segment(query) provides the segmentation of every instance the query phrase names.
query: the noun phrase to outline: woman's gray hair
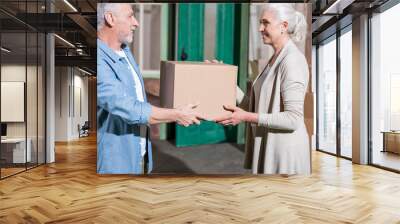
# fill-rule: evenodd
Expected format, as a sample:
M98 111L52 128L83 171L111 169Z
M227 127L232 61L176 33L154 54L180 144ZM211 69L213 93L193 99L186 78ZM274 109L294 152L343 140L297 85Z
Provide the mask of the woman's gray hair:
M280 20L281 21L286 21L288 24L288 33L293 41L298 42L304 40L307 32L307 23L305 17L302 13L298 11L294 8L293 3L272 3L265 6L263 11L268 10L269 10L275 13L276 18Z
M105 22L105 13L109 12L116 13L117 13L118 10L121 3L98 3L97 6L97 28L98 30L102 28L104 26Z

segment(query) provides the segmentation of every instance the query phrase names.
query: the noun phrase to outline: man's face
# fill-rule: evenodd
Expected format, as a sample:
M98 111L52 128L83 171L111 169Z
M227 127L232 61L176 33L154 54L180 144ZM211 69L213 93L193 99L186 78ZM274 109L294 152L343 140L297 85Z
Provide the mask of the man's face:
M117 15L116 16L116 23L115 27L117 31L118 39L121 43L126 44L130 44L133 40L133 35L134 31L139 25L139 24L134 15L133 9L132 8L130 4L121 4Z

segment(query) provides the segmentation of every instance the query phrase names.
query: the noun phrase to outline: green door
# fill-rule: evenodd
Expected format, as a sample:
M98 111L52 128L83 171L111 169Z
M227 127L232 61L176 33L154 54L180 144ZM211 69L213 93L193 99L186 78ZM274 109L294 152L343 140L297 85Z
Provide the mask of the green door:
M221 60L225 63L239 66L238 84L244 89L245 85L245 81L241 76L247 77L247 51L243 56L244 50L241 51L241 44L243 34L240 26L245 25L245 32L244 36L248 35L248 23L242 23L241 12L243 9L248 11L248 4L243 4L223 3L219 3L216 8L215 43L215 53L214 58ZM205 3L182 3L177 5L177 11L178 15L177 24L177 37L176 60L189 61L204 61L204 27L204 23ZM194 125L187 127L175 124L168 128L168 136L175 136L176 147L181 147L224 142L234 142L243 143L244 129L240 124L238 127L224 126L208 121L202 121L200 125ZM240 63L241 57L245 57L245 63Z

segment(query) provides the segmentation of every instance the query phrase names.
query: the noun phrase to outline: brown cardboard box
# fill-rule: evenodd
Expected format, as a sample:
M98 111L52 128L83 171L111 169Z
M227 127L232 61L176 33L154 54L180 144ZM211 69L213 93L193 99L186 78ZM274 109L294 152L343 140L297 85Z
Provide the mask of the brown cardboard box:
M198 62L188 62L166 61L161 61L160 90L161 106L165 108L175 108L189 104L200 103L196 110L208 118L212 119L227 112L223 109L223 105L236 105L237 67L233 65Z

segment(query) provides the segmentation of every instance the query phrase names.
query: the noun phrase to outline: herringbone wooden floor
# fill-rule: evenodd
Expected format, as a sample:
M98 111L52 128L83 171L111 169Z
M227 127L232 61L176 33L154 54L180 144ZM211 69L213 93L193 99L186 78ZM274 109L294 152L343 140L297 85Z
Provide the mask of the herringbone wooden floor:
M0 181L0 223L174 223L337 223L400 223L400 175L367 166L353 165L348 161L317 152L313 153L313 173L311 177L251 176L222 176L174 177L170 176L142 177L124 175L102 176L96 174L96 142L94 138L86 138L80 141L57 145L56 163L40 167L7 179Z

